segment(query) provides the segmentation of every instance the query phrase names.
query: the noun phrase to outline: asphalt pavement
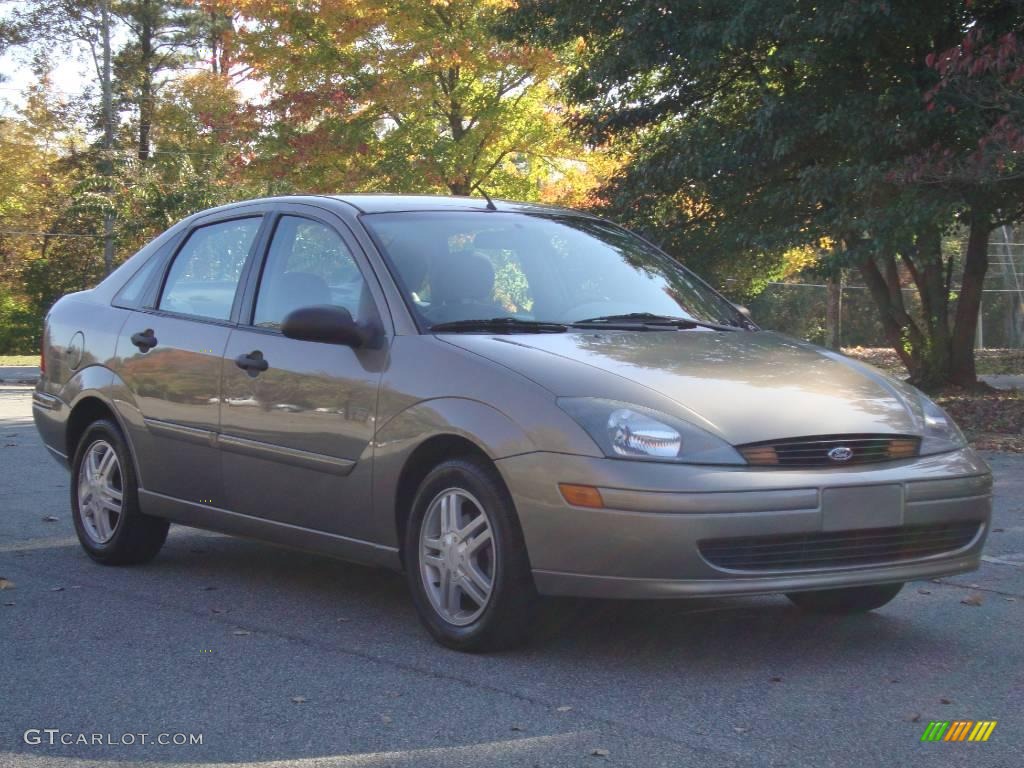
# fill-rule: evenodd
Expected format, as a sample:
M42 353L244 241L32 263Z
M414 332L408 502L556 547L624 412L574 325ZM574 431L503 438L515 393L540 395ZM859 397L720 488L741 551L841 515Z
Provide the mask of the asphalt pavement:
M44 450L31 422L29 389L0 385L0 636L0 766L77 766L146 764L152 766L699 766L1020 766L1024 734L1024 455L986 454L996 473L996 520L980 572L908 585L894 602L870 616L837 618L804 616L781 597L634 603L560 600L546 603L528 649L494 655L463 655L437 647L417 624L402 576L175 526L161 555L147 566L120 568L97 566L78 548L70 516L68 475ZM930 720L994 720L999 722L986 743L920 742Z

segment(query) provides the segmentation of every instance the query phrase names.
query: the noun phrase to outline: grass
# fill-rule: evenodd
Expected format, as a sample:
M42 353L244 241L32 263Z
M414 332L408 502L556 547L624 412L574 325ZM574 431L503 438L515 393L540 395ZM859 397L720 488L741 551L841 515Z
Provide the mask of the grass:
M38 355L0 355L0 367L26 367L24 366L38 367L39 363L39 359Z
M932 396L951 415L975 448L986 450L1000 450L1024 453L1024 390L967 390L956 387L950 387ZM976 351L976 367L979 375L1003 374L1024 375L1024 350L992 349ZM845 354L871 364L894 376L905 378L907 373L894 350L875 348L849 348L842 350Z

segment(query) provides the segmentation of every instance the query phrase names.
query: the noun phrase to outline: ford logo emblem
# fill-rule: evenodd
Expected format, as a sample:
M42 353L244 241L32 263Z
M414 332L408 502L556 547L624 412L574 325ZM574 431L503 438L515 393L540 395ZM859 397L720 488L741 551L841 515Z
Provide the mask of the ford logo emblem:
M830 449L827 453L829 459L835 462L845 462L849 460L853 457L853 450L846 446L837 446Z

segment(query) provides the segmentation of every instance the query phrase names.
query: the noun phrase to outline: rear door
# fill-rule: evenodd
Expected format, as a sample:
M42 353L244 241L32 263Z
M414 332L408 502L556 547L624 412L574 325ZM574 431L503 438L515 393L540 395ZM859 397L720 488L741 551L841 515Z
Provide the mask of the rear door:
M223 506L220 460L215 441L219 418L221 361L238 310L242 280L257 243L264 216L257 212L202 219L187 233L154 278L150 297L127 319L118 342L119 371L138 410L125 408L144 490L203 504Z
M220 442L226 499L232 511L363 540L373 539L370 517L371 456L378 388L388 354L390 332L385 332L382 295L357 244L341 220L312 206L288 205L274 221L265 260L244 301L238 327L231 334L224 356ZM279 329L286 314L301 307L328 304L345 307L359 323L383 329L373 348L355 349L341 345L285 339Z

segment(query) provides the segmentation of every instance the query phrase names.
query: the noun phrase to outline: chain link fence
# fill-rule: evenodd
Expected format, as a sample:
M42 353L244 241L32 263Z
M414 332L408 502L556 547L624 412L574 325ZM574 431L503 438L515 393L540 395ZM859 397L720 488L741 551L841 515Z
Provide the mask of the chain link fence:
M1024 230L1005 227L994 232L989 251L990 268L986 276L976 342L978 348L1024 349ZM755 320L763 327L822 344L827 341L827 322L828 286L822 283L800 282L769 283L748 305ZM841 347L887 347L888 343L878 320L878 309L866 287L855 282L859 276L851 271L848 284L843 285L840 292L839 335ZM920 301L915 288L904 288L904 300L908 310L915 316L920 316Z

